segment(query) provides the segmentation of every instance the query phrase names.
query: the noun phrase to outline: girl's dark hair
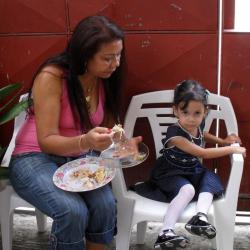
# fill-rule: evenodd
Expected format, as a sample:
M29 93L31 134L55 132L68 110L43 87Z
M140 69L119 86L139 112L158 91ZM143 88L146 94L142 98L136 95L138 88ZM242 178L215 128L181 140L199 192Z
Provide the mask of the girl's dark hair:
M180 110L184 110L188 105L190 101L198 101L204 104L204 106L207 106L207 99L208 91L198 82L194 80L184 80L176 86L174 93L174 105L177 107L181 102L182 104L180 108L182 109Z
M84 96L84 91L79 81L78 76L83 74L86 70L87 63L100 49L102 45L117 40L122 40L124 43L124 33L114 22L103 16L90 16L80 21L77 26L76 26L65 50L60 54L50 58L41 65L34 77L47 65L53 65L58 66L64 70L67 84L68 95L75 120L79 118L81 129L89 129L93 127L90 121L87 105ZM103 79L105 95L105 115L108 114L113 115L114 119L118 119L121 98L122 80L122 69L125 61L123 50L122 52L120 65L112 75L107 79Z

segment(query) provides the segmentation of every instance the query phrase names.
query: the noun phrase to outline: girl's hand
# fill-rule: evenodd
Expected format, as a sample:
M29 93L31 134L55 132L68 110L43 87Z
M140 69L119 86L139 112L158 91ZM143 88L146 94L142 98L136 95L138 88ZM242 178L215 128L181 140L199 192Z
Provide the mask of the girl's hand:
M103 127L95 127L85 134L85 142L88 148L96 150L101 151L109 147L110 144L112 143L110 133L111 133L110 129Z
M229 145L234 143L238 143L241 144L241 140L238 136L234 134L231 134L229 135L225 138L223 140L223 144L225 145Z
M232 146L233 150L233 153L240 154L242 154L245 159L246 156L246 149L247 148L243 147Z

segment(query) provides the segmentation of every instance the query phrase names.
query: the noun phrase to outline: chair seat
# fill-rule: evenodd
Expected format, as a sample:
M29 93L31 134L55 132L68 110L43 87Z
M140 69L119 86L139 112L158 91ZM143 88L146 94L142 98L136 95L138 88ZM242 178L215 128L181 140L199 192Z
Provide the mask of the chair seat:
M31 204L24 200L20 198L13 188L10 182L9 182L6 187L6 190L3 190L3 194L4 192L8 192L8 197L11 197L11 209L14 209L18 207L21 207L34 208Z
M169 205L169 203L167 203L156 201L143 197L132 191L128 191L127 196L132 199L135 199L134 215L136 219L137 222L134 222L135 225L138 222L143 220L143 218L148 221L162 222L163 220ZM178 222L186 223L196 212L196 207L195 209L196 202L191 202L186 208Z

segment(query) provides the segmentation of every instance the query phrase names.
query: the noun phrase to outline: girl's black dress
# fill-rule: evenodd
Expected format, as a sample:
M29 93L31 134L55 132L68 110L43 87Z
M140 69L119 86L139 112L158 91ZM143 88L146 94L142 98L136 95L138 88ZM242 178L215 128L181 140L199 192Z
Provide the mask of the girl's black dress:
M191 184L194 186L196 193L194 199L196 201L200 192L209 192L214 194L215 198L221 196L224 190L223 186L218 175L212 171L203 166L199 158L189 154L175 147L167 148L167 142L172 138L178 136L184 137L193 143L200 146L204 146L202 126L199 129L199 133L197 137L194 137L177 123L168 127L166 135L162 142L164 147L160 152L162 155L156 160L156 164L151 174L150 178L147 182L134 185L130 188L141 195L154 200L166 202L170 202L178 193L181 187L186 184Z

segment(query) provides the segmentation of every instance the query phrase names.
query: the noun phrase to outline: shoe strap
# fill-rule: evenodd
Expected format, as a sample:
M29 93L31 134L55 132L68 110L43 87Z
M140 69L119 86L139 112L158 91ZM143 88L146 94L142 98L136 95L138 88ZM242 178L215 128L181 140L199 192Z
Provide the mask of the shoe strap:
M207 214L200 212L198 212L197 215L198 217L202 217L202 216L206 217L207 220L208 218Z
M173 229L165 229L162 231L164 234L168 234L166 233L172 232L174 235L175 233Z

